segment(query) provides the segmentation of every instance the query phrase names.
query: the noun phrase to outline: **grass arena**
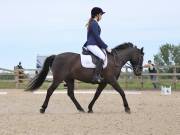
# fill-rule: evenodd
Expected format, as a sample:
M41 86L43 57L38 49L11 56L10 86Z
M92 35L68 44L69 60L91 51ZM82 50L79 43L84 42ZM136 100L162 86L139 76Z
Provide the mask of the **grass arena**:
M58 135L56 134L63 135L119 135L180 135L180 92L176 91L172 91L172 94L168 96L162 95L159 90L147 91L126 91L126 96L130 106L131 110L131 114L125 113L123 105L121 96L114 91L110 90L105 90L100 96L95 105L93 109L95 113L82 113L77 111L74 105L67 95L65 90L61 91L57 90L52 96L45 114L40 114L39 110L45 98L46 90L39 90L33 93L31 92L25 92L21 89L0 89L0 107L1 105L0 114L0 135ZM94 95L95 91L91 90L76 90L75 96L86 112L87 111L87 107Z

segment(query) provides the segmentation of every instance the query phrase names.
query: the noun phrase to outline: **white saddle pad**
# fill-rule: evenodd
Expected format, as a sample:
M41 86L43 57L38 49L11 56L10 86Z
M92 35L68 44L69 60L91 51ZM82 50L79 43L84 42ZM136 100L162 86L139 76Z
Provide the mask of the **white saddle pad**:
M92 57L89 55L84 55L82 54L80 55L81 59L81 65L85 68L95 68L96 66L92 61ZM107 54L106 53L106 58L104 62L103 68L106 68L107 66L107 62L108 62L107 58Z

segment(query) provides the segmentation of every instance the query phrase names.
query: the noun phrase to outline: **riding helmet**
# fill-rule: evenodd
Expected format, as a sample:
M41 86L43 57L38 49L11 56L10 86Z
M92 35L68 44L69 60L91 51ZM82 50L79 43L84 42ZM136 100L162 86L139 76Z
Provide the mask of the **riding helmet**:
M105 13L102 9L98 7L94 7L91 11L91 16L94 17L98 14L101 14L99 13L104 14Z

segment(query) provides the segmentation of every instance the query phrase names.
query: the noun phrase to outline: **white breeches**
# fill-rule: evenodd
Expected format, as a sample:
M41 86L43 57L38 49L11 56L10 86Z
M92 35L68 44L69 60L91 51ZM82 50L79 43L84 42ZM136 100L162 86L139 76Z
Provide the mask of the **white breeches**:
M87 49L91 52L96 56L104 61L105 61L106 57L102 50L96 45L87 45Z

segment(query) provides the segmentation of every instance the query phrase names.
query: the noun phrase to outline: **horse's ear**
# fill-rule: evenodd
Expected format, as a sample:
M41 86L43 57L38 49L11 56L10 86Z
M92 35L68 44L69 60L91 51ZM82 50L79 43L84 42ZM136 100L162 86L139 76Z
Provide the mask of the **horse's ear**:
M141 48L141 52L143 55L144 51L143 53L144 47Z

